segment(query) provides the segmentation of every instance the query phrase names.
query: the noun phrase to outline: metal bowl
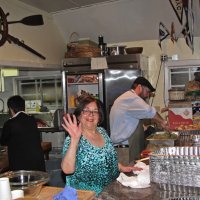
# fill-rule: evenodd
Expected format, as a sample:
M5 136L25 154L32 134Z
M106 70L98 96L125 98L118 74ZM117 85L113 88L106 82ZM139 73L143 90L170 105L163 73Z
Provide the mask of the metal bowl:
M40 193L42 186L48 182L49 181L49 177L48 173L39 171L30 171L20 170L18 171L11 171L1 174L0 177L8 177L9 179L11 190L17 190L19 189L24 191L24 195L27 197L35 197Z

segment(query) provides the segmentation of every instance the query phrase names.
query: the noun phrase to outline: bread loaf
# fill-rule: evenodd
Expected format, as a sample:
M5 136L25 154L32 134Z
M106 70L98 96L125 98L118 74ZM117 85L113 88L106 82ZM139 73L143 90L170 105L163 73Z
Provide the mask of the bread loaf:
M200 82L198 81L192 80L194 81L189 81L185 88L186 90L186 94L187 92L196 91L200 91Z

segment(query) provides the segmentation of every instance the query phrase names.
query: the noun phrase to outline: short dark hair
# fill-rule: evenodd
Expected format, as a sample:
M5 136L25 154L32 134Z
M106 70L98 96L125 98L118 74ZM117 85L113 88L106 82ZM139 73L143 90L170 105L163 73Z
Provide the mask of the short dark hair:
M148 87L151 92L155 92L155 90L156 90L146 78L142 77L137 77L134 81L131 87L133 89L134 89L138 86L136 85L140 85L138 84Z
M20 111L25 111L25 101L21 96L17 95L10 97L7 102L8 109L9 108L10 108L16 113Z
M133 83L131 86L131 89L135 90L137 88L138 84L137 83Z
M101 124L103 122L104 118L103 108L103 104L100 100L93 97L89 95L87 95L83 97L79 100L77 107L74 112L74 115L78 118L81 114L81 113L86 106L90 103L95 102L97 106L99 114L99 124Z

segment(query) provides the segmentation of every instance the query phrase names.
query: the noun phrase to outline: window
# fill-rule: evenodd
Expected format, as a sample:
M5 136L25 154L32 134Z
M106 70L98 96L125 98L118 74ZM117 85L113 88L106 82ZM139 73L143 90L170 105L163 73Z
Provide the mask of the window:
M60 74L55 76L31 77L20 77L16 78L14 82L15 86L15 93L20 95L30 104L29 108L34 110L36 107L35 103L39 103L41 107L42 106L45 107L49 110L55 110L63 107L62 100L62 83Z
M169 99L168 90L176 88L179 89L184 89L186 84L189 81L194 80L194 74L198 69L200 66L200 60L196 60L198 59L194 60L183 60L173 61L169 61L164 64L165 68L165 105L168 105Z

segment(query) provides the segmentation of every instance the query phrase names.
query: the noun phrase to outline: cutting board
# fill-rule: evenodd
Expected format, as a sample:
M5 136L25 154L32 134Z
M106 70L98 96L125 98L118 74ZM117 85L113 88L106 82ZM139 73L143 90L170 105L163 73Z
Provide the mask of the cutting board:
M43 199L48 200L52 200L54 195L58 193L64 189L62 188L56 187L44 186L41 191L38 197L36 198L31 198L27 197L17 199L19 200L45 200ZM93 200L95 196L95 192L93 191L81 190L77 190L78 198L78 200Z

